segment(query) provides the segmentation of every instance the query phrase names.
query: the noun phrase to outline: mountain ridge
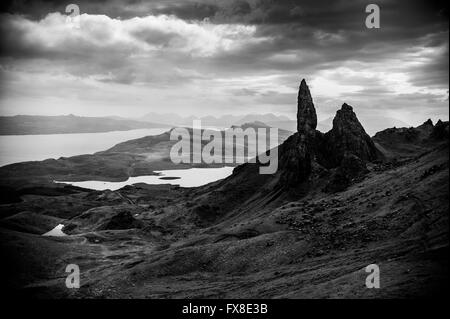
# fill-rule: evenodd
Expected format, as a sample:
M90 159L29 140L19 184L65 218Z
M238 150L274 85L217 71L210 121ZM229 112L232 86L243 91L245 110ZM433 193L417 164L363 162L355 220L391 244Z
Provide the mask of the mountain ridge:
M19 135L42 134L60 134L83 133L94 133L114 131L123 131L135 129L150 128L166 127L166 125L154 123L124 119L120 119L108 117L87 117L71 115L51 116L19 115L13 116L0 116L0 135Z

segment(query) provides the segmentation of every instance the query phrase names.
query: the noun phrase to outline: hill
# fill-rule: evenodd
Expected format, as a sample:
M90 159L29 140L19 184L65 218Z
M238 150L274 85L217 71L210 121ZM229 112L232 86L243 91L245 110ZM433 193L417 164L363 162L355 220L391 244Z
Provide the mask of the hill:
M135 129L148 128L165 127L168 125L148 122L122 119L107 117L83 117L71 115L59 116L43 116L21 115L0 117L0 135L18 135L41 134L56 134L79 133L92 133L114 131L123 131Z

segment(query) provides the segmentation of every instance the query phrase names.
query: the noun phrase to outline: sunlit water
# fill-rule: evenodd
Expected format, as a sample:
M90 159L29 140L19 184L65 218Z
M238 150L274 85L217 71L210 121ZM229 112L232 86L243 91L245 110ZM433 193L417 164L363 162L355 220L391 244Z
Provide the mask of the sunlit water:
M123 182L88 181L74 182L55 181L55 183L63 183L94 190L116 190L128 185L139 183L143 183L155 185L158 184L165 184L178 185L182 187L198 187L227 177L232 174L233 167L223 167L221 168L197 168L173 170L154 171L160 175L158 175L131 177ZM168 177L177 179L163 179Z
M58 237L62 236L66 236L66 235L62 230L64 226L63 224L60 224L48 232L43 234L43 236L54 236Z
M125 131L118 131L98 133L57 134L39 135L20 135L0 136L0 166L25 161L38 161L50 158L68 157L83 154L89 154L105 150L119 143L134 139L152 135L157 135L169 130L169 128L155 128L153 129L141 129Z

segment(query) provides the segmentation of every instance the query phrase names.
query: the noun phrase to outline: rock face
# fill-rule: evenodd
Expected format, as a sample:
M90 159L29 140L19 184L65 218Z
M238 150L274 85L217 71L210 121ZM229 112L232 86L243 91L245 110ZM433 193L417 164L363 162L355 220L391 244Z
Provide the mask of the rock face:
M314 156L315 140L317 121L317 117L316 112L310 91L304 79L302 79L299 89L297 108L297 124L298 138L297 142L298 158L298 170L300 180L307 178L311 171L311 161Z
M280 146L279 155L279 169L281 172L281 185L290 187L296 185L306 178L307 176L306 172L311 169L310 158L308 154L306 154L305 149L301 150L299 146L299 135L300 134L296 133L291 136Z
M353 111L353 108L344 102L340 110L338 110L333 121L333 128L325 134L325 141L322 151L324 154L323 158L324 166L332 168L340 165L345 155L353 154L365 162L374 160L380 157L380 153L377 149L374 143L370 137L366 132Z
M329 192L336 192L345 190L352 182L365 175L368 171L368 170L364 162L358 157L352 154L345 154L339 167L334 172L330 181L325 188L324 191Z

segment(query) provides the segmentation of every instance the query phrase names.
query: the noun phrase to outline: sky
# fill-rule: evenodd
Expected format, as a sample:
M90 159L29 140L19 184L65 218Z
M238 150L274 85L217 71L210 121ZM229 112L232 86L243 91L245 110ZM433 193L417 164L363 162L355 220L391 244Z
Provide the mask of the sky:
M449 120L449 39L448 10L444 1L378 0L367 1L273 0L174 0L76 1L81 13L78 19L69 19L65 7L71 2L55 1L15 1L2 2L0 21L0 115L30 114L35 115L51 115L70 114L93 116L115 115L134 118L152 112L202 116L231 114L272 113L295 119L298 87L302 78L306 79L312 93L319 119L329 118L345 102L351 105L359 116L378 115L395 118L412 125L420 124L428 118ZM380 9L380 29L366 29L366 5L376 3Z

